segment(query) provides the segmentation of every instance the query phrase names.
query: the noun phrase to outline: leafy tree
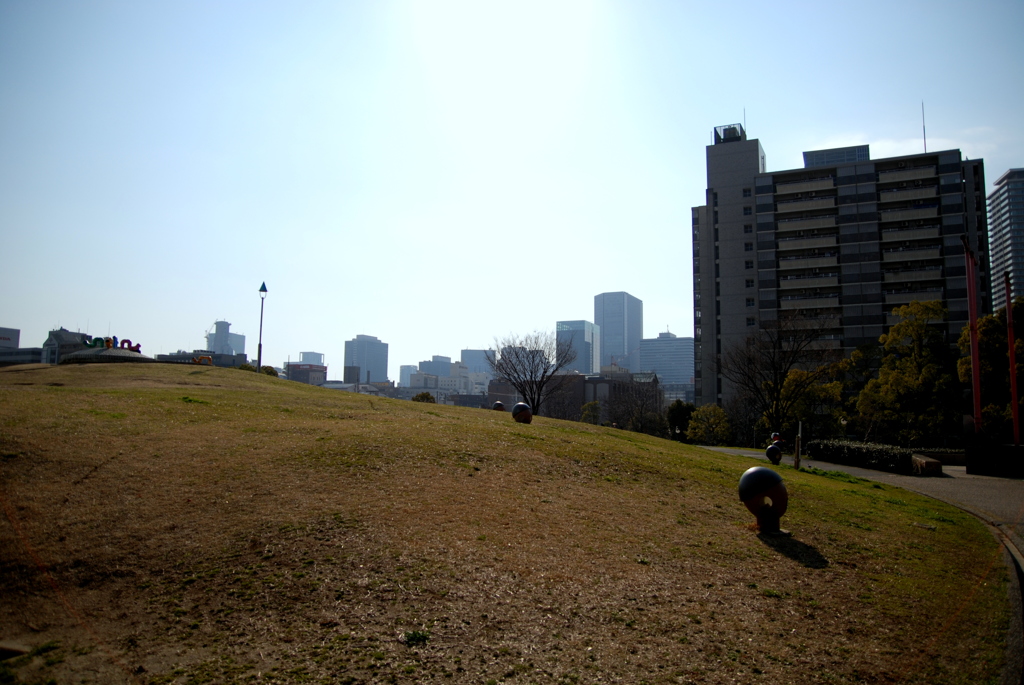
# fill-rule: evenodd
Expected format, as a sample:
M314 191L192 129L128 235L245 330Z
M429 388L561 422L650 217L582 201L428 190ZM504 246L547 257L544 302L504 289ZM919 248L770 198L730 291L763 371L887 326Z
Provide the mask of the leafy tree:
M583 404L581 411L581 421L584 422L596 425L600 423L601 409L600 402L596 400Z
M791 413L792 418L777 429L785 435L796 436L800 427L798 421L802 423L804 440L837 438L844 435L844 429L841 422L846 416L843 403L843 382L839 379L842 369L840 365L832 365L824 369L825 373L816 383L806 384L802 376L808 372L798 369L791 370L786 380L785 388L786 392L799 392ZM802 390L796 391L790 389L794 387Z
M666 411L666 419L668 424L671 439L681 441L685 440L691 417L696 408L695 404L684 402L679 399L675 399L669 406Z
M883 355L877 378L869 380L858 396L856 405L865 429L864 440L884 441L905 446L941 446L949 436L958 432L960 424L959 400L960 386L953 374L955 363L948 345L943 327L934 325L945 320L946 310L940 301L915 301L892 310L901 320L880 337Z
M424 391L415 395L411 398L413 402L432 403L436 403L436 400L432 394L428 392Z
M697 408L691 416L687 433L687 437L690 442L703 445L726 445L732 432L731 431L726 413L720 406L713 404L708 404Z
M261 367L260 371L264 374L275 377L279 377L279 375L273 366L265 365Z
M543 405L548 396L557 390L573 376L562 373L576 358L577 354L571 339L558 340L554 332L536 332L522 336L511 334L502 339L495 339L497 352L491 351L486 352L486 360L496 380L508 383L522 396L535 415L541 415Z
M248 363L244 363L235 368L239 370L254 372L256 371L256 367L253 365Z

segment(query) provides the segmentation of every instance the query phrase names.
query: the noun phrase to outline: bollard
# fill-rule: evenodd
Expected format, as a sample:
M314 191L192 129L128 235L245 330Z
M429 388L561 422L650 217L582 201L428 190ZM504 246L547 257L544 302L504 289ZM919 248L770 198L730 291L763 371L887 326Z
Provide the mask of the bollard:
M791 535L788 531L782 530L779 526L780 517L786 512L788 504L788 493L781 477L774 471L766 467L751 467L741 477L739 483L739 498L757 519L760 532L767 535Z
M528 404L520 402L515 405L512 410L512 417L516 422L528 424L532 422L532 410Z

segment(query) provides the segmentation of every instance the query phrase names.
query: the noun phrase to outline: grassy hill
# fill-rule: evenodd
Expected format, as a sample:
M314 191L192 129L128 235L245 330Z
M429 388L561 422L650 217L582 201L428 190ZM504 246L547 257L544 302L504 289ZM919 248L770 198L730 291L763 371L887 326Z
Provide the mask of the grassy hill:
M521 426L504 413L368 398L234 370L151 364L0 369L0 637L35 649L0 668L0 682L267 683L594 683L996 683L1002 671L1008 621L1007 572L1001 550L981 524L954 508L889 486L780 469L792 497L783 524L795 537L779 541L759 538L736 492L739 477L754 461L613 429L540 418Z

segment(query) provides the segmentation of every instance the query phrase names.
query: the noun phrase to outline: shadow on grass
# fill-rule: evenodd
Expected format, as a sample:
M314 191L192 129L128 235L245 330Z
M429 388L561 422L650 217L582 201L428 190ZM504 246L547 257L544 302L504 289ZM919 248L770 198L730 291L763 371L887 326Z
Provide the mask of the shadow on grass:
M809 568L821 569L829 566L829 561L812 546L790 537L778 537L759 534L758 538L765 544L777 552L794 560Z

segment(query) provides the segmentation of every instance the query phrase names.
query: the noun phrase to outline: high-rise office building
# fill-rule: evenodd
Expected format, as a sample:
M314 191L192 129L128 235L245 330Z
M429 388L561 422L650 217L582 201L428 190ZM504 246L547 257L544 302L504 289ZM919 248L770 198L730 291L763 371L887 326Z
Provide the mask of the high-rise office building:
M419 373L419 369L417 365L400 365L400 379L398 385L400 387L406 388L411 387L411 378L413 374Z
M486 373L489 377L493 375L490 366L487 361L488 354L493 357L495 351L488 349L463 349L461 352L461 357L460 361L465 365L470 373Z
M990 310L983 161L963 159L959 149L871 160L868 145L804 153L805 168L767 173L764 152L758 140L748 140L741 124L715 128L713 144L708 146L706 204L692 209L695 372L697 404L720 403L733 393L715 367L715 359L759 328L785 317L799 317L803 325L820 327L820 345L834 347L848 354L860 344L876 342L893 322L892 308L917 300L939 300L947 307L949 340L954 342L967 319L967 287L963 237L980 261L976 274L979 314Z
M600 352L600 366L616 365L635 372L640 371L638 353L643 331L643 306L641 300L625 292L612 292L596 295L594 301L594 324L599 328Z
M669 332L661 332L657 338L640 340L639 359L641 372L655 372L662 384L687 384L693 382L694 357L694 343L691 337L680 338Z
M446 356L434 355L431 360L419 362L419 372L432 375L439 377L447 377L451 375L451 358Z
M565 373L574 371L586 375L599 373L601 362L600 327L588 321L577 320L575 321L562 321L556 322L556 341L559 348L564 344L569 344L576 352L576 357L574 361L564 367Z
M359 367L358 382L364 383L375 382L386 382L388 365L388 344L381 341L374 336L364 335L358 335L353 339L345 342L345 367ZM346 382L357 382L348 380L346 368Z
M1005 305L1004 273L1009 272L1013 296L1024 295L1024 167L1007 170L995 183L995 189L988 197L989 240L991 260L993 310Z

